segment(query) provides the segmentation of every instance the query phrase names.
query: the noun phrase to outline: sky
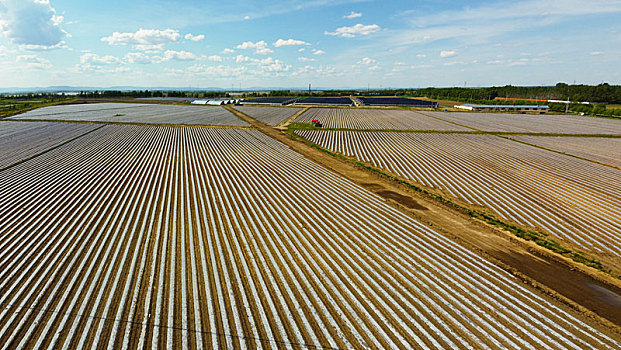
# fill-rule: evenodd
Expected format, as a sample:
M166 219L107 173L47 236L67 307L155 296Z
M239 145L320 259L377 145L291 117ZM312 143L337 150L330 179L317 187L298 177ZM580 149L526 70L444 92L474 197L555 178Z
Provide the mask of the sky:
M433 86L552 85L558 82L594 84L602 83L621 84L621 0L499 0L495 1L399 0L324 0L234 1L84 0L0 0L0 87L90 86L99 87L119 86L245 89L255 87L299 88L309 86L328 88L412 88Z

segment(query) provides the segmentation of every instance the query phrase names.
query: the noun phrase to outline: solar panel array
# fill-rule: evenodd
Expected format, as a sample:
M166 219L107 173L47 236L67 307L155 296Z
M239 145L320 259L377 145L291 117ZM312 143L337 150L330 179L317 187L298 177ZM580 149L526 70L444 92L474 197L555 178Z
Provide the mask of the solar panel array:
M397 106L418 107L422 107L437 108L438 104L437 102L415 99L406 98L384 97L358 97L358 100L362 102L365 106Z
M274 104L285 105L290 104L295 102L299 99L298 98L292 97L264 97L260 98L255 98L242 101L242 104Z
M326 105L349 106L354 106L353 101L348 97L307 97L309 98L304 98L295 102L295 104L310 105Z

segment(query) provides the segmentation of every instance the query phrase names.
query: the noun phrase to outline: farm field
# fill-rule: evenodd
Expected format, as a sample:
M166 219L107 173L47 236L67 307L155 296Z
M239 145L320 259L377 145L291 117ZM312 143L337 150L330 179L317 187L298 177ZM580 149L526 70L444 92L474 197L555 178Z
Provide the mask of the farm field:
M621 120L617 120L601 118L570 115L553 115L549 114L543 115L519 114L485 113L475 113L459 112L455 113L439 112L421 112L427 115L432 116L447 121L479 130L486 131L511 132L540 133L583 134L621 134Z
M571 244L617 261L621 254L621 174L620 170L522 144L493 135L439 134L297 130L297 134L329 150L359 159L426 186L440 190L473 205L490 208L502 218L524 225L542 229Z
M48 149L61 144L95 129L99 126L95 125L59 123L35 122L14 122L0 121L0 169L4 168L38 154Z
M621 139L617 138L600 138L568 137L544 137L520 135L512 135L510 138L569 154L621 168Z
M45 107L9 118L15 120L23 119L38 120L88 121L103 122L130 123L169 124L204 125L233 126L249 126L246 122L241 120L224 108L216 107L140 104L101 103L89 105L76 105Z
M419 130L464 131L472 131L474 130L456 125L411 111L401 110L387 110L353 109L317 108L312 108L296 118L294 122L309 123L314 119L318 119L322 123L324 128L367 129L378 129Z
M272 126L276 126L281 123L285 121L292 116L302 110L302 108L282 107L262 107L240 106L236 106L233 108L252 117L253 118Z
M101 348L222 348L294 348L317 347L348 348L376 347L389 348L620 348L619 338L555 301L541 296L506 272L385 204L379 197L321 167L256 130L152 126L108 125L33 159L0 172L0 345L4 348Z

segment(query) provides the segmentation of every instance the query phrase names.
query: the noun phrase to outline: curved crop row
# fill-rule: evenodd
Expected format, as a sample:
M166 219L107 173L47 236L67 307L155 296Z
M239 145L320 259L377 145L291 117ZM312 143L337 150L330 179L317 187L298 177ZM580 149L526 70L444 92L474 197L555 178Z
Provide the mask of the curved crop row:
M368 162L426 186L442 190L467 202L492 209L504 219L524 225L540 228L587 250L621 256L621 182L621 171L489 135L459 135L396 133L374 133L339 131L316 131L308 130L295 133L327 149Z
M618 348L621 343L559 305L536 294L507 273L392 208L375 195L321 167L255 130L124 126L108 126L0 174L0 346L11 348L141 348L289 348L320 347L343 348Z

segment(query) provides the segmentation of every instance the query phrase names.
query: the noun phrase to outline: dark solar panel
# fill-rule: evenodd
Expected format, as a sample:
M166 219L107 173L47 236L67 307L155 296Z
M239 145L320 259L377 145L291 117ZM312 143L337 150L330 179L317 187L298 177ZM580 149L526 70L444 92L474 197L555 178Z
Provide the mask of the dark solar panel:
M290 97L261 97L263 98L258 98L248 99L244 101L243 100L243 104L276 104L285 105L290 104L298 100L298 98Z
M303 98L296 102L296 104L331 105L349 106L353 106L352 100L348 97L309 97L307 98Z
M366 106L397 106L420 107L427 107L436 108L439 103L431 101L405 98L401 98L387 97L386 98L380 97L368 98L370 97L361 97L357 98Z

